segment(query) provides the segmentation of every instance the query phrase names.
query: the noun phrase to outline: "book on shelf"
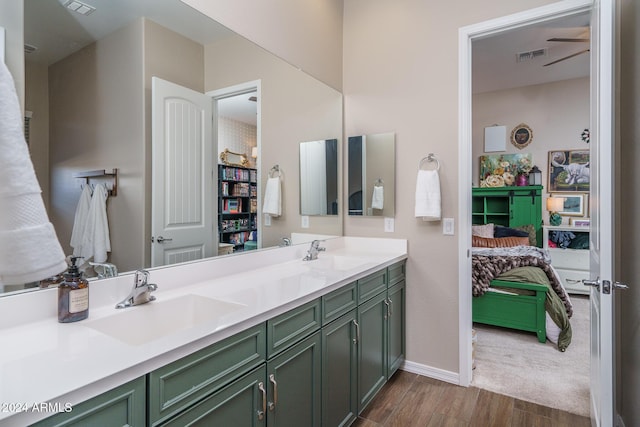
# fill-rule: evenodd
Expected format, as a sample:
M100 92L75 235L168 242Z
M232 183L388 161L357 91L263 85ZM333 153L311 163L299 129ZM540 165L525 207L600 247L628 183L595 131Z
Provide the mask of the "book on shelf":
M223 203L223 213L240 213L242 208L241 200L237 199L225 199Z

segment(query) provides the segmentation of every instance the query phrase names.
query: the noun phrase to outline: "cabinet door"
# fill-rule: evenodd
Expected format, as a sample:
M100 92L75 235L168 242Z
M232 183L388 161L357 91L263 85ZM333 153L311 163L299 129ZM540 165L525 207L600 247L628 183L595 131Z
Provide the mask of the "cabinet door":
M267 362L268 404L268 426L273 427L291 426L296 427L305 426L312 427L321 425L321 335L319 330L308 338L286 350Z
M359 389L358 393L359 399L359 413L361 412L385 383L387 372L387 349L386 345L387 335L387 292L382 292L358 307L358 323L360 327L360 337L358 351Z
M266 389L265 378L266 368L264 364L238 379L177 416L162 424L164 426L180 427L193 426L207 427L212 426L259 427L266 425Z
M357 338L356 310L354 309L322 328L322 426L349 426L357 416L358 405L357 382Z
M532 197L530 193L525 195L515 195L510 198L510 208L509 227L516 227L531 224L536 228L536 235L538 246L542 248L542 223L541 198L539 193Z
M62 427L81 426L123 426L128 425L134 427L138 426L142 427L146 425L145 384L145 378L141 377L100 395L79 404L74 405L71 412L60 413L33 425L40 427L58 426Z
M389 289L388 294L389 311L388 320L388 363L387 378L390 378L397 370L404 361L406 344L405 339L405 307L406 303L405 296L406 288L404 279Z

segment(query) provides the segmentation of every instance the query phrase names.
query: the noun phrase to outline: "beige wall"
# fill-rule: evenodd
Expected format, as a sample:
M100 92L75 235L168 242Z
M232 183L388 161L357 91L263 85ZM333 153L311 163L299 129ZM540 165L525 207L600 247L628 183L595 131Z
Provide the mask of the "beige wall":
M352 236L377 236L406 238L409 242L409 259L407 269L407 356L410 361L454 373L458 372L458 248L456 236L442 236L442 224L438 222L424 222L413 217L415 180L419 160L432 151L441 162L442 213L444 217L457 217L458 155L458 69L457 64L459 27L550 3L546 0L529 0L516 2L500 0L478 3L463 1L432 2L409 0L399 3L380 0L346 0L344 12L344 62L343 91L345 99L345 132L346 136L391 131L396 131L396 233L384 233L382 219L345 218L345 234Z
M261 2L245 0L220 0L213 2L206 0L181 0L185 3L197 9L241 35L253 41L259 41L260 46L337 89L342 89L342 0L284 0Z
M618 251L616 255L616 280L624 282L630 286L629 290L618 293L618 357L618 409L626 426L640 425L640 407L637 400L640 395L640 286L640 266L638 262L640 258L640 228L637 220L640 209L640 172L638 166L640 162L640 63L640 6L636 0L621 0L621 12L619 19L621 37L620 44L619 73L620 103L618 116L620 131L618 139L620 151L619 160L618 224L616 229L619 240Z
M585 128L589 128L590 116L590 88L589 78L581 78L479 94L473 96L473 125L472 129L473 147L473 182L476 187L479 182L479 156L486 154L519 153L531 153L535 164L541 169L543 178L543 200L547 198L548 151L553 150L588 150L590 146L580 140L580 134ZM495 124L506 126L507 130L506 152L484 153L484 128ZM509 142L512 128L524 122L533 130L533 140L526 148L519 149ZM548 214L543 206L543 221L548 225ZM562 222L568 225L568 216Z
M311 230L316 234L342 234L342 217L310 217L310 230L301 228L301 219L299 213L299 142L335 138L341 140L342 116L341 94L295 68L240 36L235 36L220 42L205 47L205 91L210 91L260 79L261 83L261 153L259 158L261 183L259 190L260 198L264 193L264 187L269 169L278 163L282 172L283 215L272 219L271 226L262 227L262 247L277 245L284 236L290 237L292 232L303 232Z
M142 49L142 21L136 22L118 31L51 66L49 71L50 107L51 213L51 217L66 254L71 252L69 244L75 210L80 194L81 180L72 177L75 172L99 169L120 169L118 195L107 200L112 252L110 259L122 272L142 266L144 245L143 210L144 191L143 110Z

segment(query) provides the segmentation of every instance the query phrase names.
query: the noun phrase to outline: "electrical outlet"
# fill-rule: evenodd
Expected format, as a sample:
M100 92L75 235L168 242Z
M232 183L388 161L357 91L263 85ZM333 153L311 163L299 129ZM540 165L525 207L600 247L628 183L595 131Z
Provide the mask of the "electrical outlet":
M446 235L454 235L454 219L452 218L443 218L443 234Z
M301 217L301 227L304 228L309 228L309 216L304 215L302 216Z
M394 218L384 218L384 231L387 232L394 232Z

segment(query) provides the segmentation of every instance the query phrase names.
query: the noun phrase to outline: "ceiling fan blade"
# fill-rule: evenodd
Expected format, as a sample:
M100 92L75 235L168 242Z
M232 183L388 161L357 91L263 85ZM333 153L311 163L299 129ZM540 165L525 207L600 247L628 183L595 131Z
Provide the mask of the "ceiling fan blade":
M585 49L580 51L564 57L546 64L544 64L545 67L548 66L552 65L557 63L574 57L579 55L590 51L590 49Z
M547 41L554 42L588 42L591 40L588 38L549 38L551 39L547 39Z

